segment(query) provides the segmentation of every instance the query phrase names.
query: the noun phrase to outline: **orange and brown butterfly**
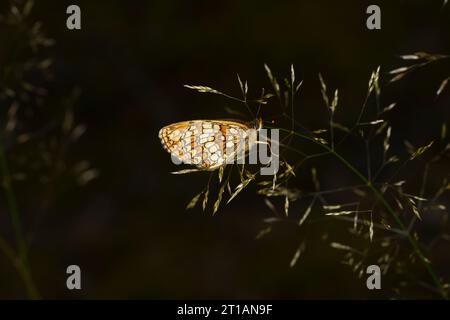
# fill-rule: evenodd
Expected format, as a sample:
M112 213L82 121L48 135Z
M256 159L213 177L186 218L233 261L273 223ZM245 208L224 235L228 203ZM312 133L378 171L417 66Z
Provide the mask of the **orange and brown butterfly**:
M254 132L261 128L261 120L250 123L237 120L189 120L171 124L162 128L159 132L159 137L164 148L167 151L180 162L187 164L193 165L201 169L210 170L215 170L222 166L226 165L230 159L240 155L242 150L247 151L251 148L255 140Z

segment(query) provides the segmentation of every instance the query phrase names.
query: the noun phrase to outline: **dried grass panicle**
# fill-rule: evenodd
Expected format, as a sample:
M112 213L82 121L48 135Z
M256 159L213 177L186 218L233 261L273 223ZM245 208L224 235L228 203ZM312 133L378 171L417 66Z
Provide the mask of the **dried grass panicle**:
M80 159L73 162L68 160L67 153L73 144L82 138L87 129L85 125L77 122L77 117L74 110L80 92L75 88L70 96L60 97L59 109L63 111L57 117L48 115L41 110L52 107L52 99L46 99L49 92L45 87L53 77L52 70L53 59L49 55L47 48L55 44L54 40L48 37L41 22L33 19L33 0L26 1L10 1L10 10L0 16L0 25L9 27L9 37L17 39L29 39L27 42L13 48L15 54L5 54L9 58L2 67L9 69L8 76L3 76L0 91L1 119L7 120L0 124L3 129L0 138L0 175L3 181L2 190L6 196L6 205L11 218L15 241L15 245L8 242L0 234L0 252L6 255L16 269L29 298L35 299L40 297L39 289L35 284L28 256L29 249L25 239L29 236L29 230L23 227L21 219L22 212L27 206L16 201L16 194L22 190L22 186L30 179L40 182L40 188L47 190L49 199L55 198L60 190L50 187L60 179L66 179L66 183L73 181L73 187L84 186L93 181L100 175L99 170L92 166L89 160ZM34 116L40 118L40 127L36 127ZM6 52L12 49L5 46L1 48ZM55 205L49 201L48 206ZM4 144L7 139L8 145Z
M225 185L229 190L230 196L226 203L233 200L252 183L257 187L257 193L265 197L264 202L274 217L265 221L271 225L262 229L255 238L259 239L268 235L276 228L278 220L294 221L299 228L305 228L310 224L326 219L335 219L351 224L350 233L362 238L363 242L358 242L365 247L357 250L353 246L335 241L330 242L330 247L346 252L342 260L361 278L367 260L377 254L384 274L389 270L403 276L406 263L398 252L407 249L422 262L430 277L435 289L443 298L448 293L422 250L420 235L414 236L411 231L427 210L442 210L446 206L438 202L450 187L447 182L428 202L424 193L405 194L403 187L408 184L408 180L398 179L405 162L414 161L425 153L433 151L433 141L426 145L418 148L409 145L410 156L406 158L394 152L391 141L395 128L385 119L378 118L395 107L399 108L395 101L382 108L380 105L382 90L380 67L373 71L369 80L367 96L362 106L358 119L353 127L334 122L334 116L338 106L339 94L337 88L329 97L328 88L323 76L319 73L320 93L330 115L330 129L305 129L294 117L294 103L293 95L297 94L302 81L294 86L297 76L292 64L290 71L290 79L284 81L285 88L278 82L269 66L265 63L264 67L273 91L268 93L263 91L267 97L278 96L284 116L289 123L288 128L276 127L286 136L282 138L283 157L280 168L280 172L272 177L261 176L242 167L241 169L225 168L230 173L219 172L219 195L213 207L213 213L217 212L222 201ZM379 167L371 167L380 162L367 153L367 176L360 172L335 146L340 147L350 135L362 140L367 144L381 135L382 139L375 140L383 152L383 158ZM342 164L360 180L361 184L345 186L330 190L322 189L320 179L328 179L320 176L314 160L319 158L334 159ZM394 77L389 81L397 81L409 72L432 62L447 58L449 56L422 53L401 56L404 61L413 61L417 64L395 69L389 72ZM189 88L202 92L216 93L244 103L261 101L258 99L248 99L248 85L238 76L239 85L243 99L237 98L206 86L189 86ZM300 170L305 170L308 165L311 171L312 186L300 191L290 184ZM324 151L309 155L291 145L292 138L297 138L301 143L319 146ZM298 265L299 257L305 253L306 243L302 241L289 263L290 268ZM365 109L369 107L372 95L375 101L377 117L361 121L365 114ZM346 194L346 197L353 197L356 201L349 203L331 203L327 198L338 194ZM391 178L384 178L387 165L392 166L398 165L398 172ZM234 188L230 186L232 171L238 176L240 181ZM446 140L446 126L442 125L440 140ZM447 78L438 90L438 95L442 93L448 81ZM330 132L330 143L319 135ZM195 204L199 199L200 193L190 202ZM292 105L290 113L286 114L288 104ZM448 150L444 149L439 155L448 154ZM281 198L282 202L269 200ZM390 182L395 177L397 182Z

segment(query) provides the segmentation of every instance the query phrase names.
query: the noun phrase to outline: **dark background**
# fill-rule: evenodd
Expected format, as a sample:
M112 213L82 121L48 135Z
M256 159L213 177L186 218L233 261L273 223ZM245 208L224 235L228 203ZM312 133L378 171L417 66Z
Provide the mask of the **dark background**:
M293 269L288 266L298 244L298 230L288 224L279 226L270 236L256 242L255 236L265 225L262 220L273 215L252 186L227 206L223 206L214 217L198 208L185 212L185 205L206 185L207 175L170 175L176 169L161 146L157 135L160 128L167 124L188 119L229 118L224 107L237 106L219 96L199 94L183 88L183 84L203 84L234 95L240 95L236 74L249 81L250 95L257 96L261 87L270 87L262 65L267 62L278 77L288 77L291 62L296 66L297 78L305 81L297 102L297 119L314 130L326 126L326 111L321 100L317 72L322 72L330 88L340 88L339 116L343 123L354 119L365 97L370 73L380 64L383 85L388 82L387 71L403 65L398 55L420 51L448 54L450 50L450 7L441 8L443 1L377 1L382 11L382 30L368 31L365 26L367 2L361 1L45 1L39 0L33 9L32 18L42 21L44 31L57 42L46 53L55 60L52 69L55 78L47 84L49 104L56 105L75 88L80 88L81 94L74 107L77 121L87 125L87 132L66 156L70 159L88 159L101 174L86 187L70 188L64 180L52 181L52 188L42 187L34 180L17 184L16 190L30 247L30 257L34 278L44 298L249 298L300 299L371 298L390 297L399 279L387 276L378 292L367 291L365 282L340 262L342 253L329 247L330 240L364 247L370 243L360 243L347 233L348 223L331 220L308 227L307 250ZM404 149L402 141L406 139L421 146L439 135L441 124L448 121L450 96L448 90L436 101L435 93L442 79L450 75L449 63L441 63L418 71L401 81L384 86L383 106L397 100L397 109L390 115L394 130L394 147ZM25 293L17 274L2 255L0 261L0 298L24 298ZM341 167L328 162L320 167L324 188L346 184L351 174L341 172ZM69 292L65 286L65 268L75 263L82 268L82 292ZM72 32L66 28L66 6L78 4L82 12L82 30ZM436 269L448 279L449 265L448 250L437 253ZM12 232L5 217L0 230L13 243ZM413 186L419 184L417 172L409 171ZM439 167L438 176L448 174L449 164ZM417 275L426 279L423 268L418 266ZM411 290L410 297L429 297ZM273 112L263 110L263 117ZM327 242L320 237L328 233ZM275 103L264 108L277 108ZM301 178L296 186L302 188Z

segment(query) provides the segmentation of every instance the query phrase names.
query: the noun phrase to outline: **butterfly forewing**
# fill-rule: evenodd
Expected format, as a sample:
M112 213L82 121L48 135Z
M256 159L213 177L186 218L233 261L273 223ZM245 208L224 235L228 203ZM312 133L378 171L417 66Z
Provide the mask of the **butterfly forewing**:
M234 158L247 150L246 140L249 136L250 125L237 121L219 120L193 120L172 124L161 129L159 135L164 148L175 157L184 163L194 165L200 168L212 170L224 165Z

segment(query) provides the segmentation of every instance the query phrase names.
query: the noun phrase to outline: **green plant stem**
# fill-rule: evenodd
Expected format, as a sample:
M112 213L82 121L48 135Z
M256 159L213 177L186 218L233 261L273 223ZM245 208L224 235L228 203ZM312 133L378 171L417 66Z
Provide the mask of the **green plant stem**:
M26 288L29 298L34 299L38 299L39 295L31 275L27 251L27 247L23 231L18 207L14 191L11 184L9 168L4 149L2 137L0 137L0 173L3 178L3 186L5 193L7 206L10 212L12 224L17 245L17 253L16 255L2 239L0 247L5 254L12 261L14 266L17 270Z
M3 238L0 237L0 251L4 253L4 255L8 258L22 280L26 287L28 296L32 299L39 299L39 294L33 282L31 275L28 268L23 264L23 260L19 259L14 251Z
M427 271L431 277L443 299L448 299L447 293L443 286L440 279L433 269L430 262L424 256L417 241L411 234L405 226L396 212L388 202L383 195L363 174L344 158L329 147L316 141L312 138L296 132L281 128L272 128L288 133L293 134L298 137L311 142L322 147L337 158L341 162L361 180L374 194L392 216L400 228L404 231L407 238L420 260L424 265Z

